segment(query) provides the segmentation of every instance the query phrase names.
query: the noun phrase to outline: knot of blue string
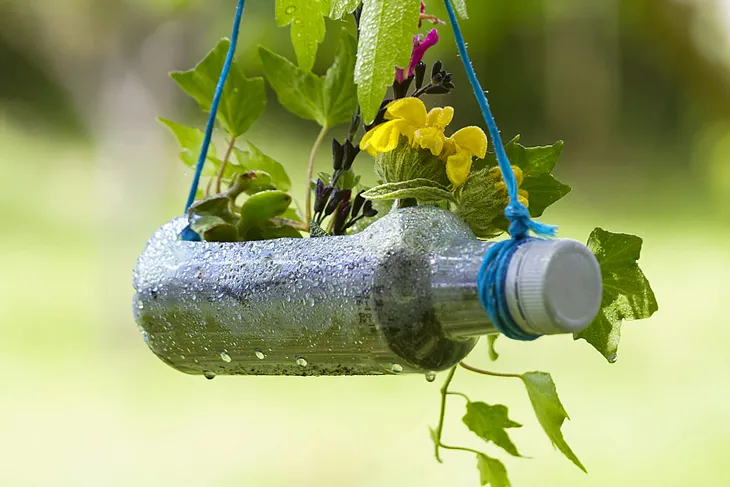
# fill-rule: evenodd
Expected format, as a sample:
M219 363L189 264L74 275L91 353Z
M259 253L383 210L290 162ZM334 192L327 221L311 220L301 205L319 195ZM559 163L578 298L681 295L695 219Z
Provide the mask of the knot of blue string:
M518 200L519 187L486 96L479 82L469 57L463 35L451 0L444 0L454 35L458 51L489 131L503 178L508 190L509 202L505 210L505 215L510 224L508 230L511 238L492 245L487 252L477 276L477 285L479 297L483 307L496 329L509 338L522 341L531 341L539 336L528 333L521 329L510 312L506 289L506 282L510 261L519 247L534 239L530 233L538 237L552 237L556 235L557 227L533 221L530 216L529 209Z

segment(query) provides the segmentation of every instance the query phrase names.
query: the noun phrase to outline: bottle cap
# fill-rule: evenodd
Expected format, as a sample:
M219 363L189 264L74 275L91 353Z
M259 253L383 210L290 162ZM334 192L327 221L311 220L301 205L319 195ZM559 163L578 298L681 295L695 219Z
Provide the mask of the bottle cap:
M506 278L508 305L515 321L525 332L540 335L547 335L579 332L586 328L595 318L600 307L602 296L602 280L600 267L594 254L583 244L573 240L562 239L558 240L533 240L519 247L513 256Z

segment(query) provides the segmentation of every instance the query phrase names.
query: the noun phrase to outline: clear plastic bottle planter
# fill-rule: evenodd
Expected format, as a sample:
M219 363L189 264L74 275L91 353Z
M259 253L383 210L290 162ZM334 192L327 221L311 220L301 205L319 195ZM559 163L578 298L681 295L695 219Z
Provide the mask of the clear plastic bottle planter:
M177 236L187 222L183 218L171 221L154 234L139 259L134 278L134 308L137 321L150 348L159 358L179 371L211 377L218 375L372 375L440 371L455 365L472 350L481 336L497 332L482 308L477 293L477 273L490 243L477 240L465 224L450 212L425 206L393 211L361 233L350 236L235 243L199 243L178 241ZM583 244L569 240L535 241L521 246L511 261L507 278L509 309L522 329L533 334L571 333L583 329L596 316L602 293L600 269L593 254Z

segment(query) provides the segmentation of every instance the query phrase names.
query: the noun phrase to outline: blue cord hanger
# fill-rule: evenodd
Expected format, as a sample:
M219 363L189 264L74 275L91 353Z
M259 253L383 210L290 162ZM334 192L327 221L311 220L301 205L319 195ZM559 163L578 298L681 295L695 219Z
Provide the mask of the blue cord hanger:
M246 0L238 0L238 3L231 38L230 46L215 92L211 107L204 138L189 195L185 208L186 213L195 201L202 173L208 154L211 142L218 110L224 91L225 86L235 56L240 30L240 26L245 6ZM200 237L188 227L183 231L180 236L183 240L190 241L199 241Z
M556 235L557 227L536 222L531 219L528 208L518 200L518 186L515 175L507 155L497 126L484 91L479 82L468 54L465 41L456 16L451 0L444 0L454 35L457 47L468 78L481 110L493 143L501 173L508 190L509 202L504 213L510 223L509 228L510 239L496 244L490 248L485 257L477 278L478 291L483 307L498 331L510 338L523 341L529 341L538 338L521 330L510 313L505 291L507 272L511 258L519 247L534 238L529 237L530 231L539 237L552 237Z

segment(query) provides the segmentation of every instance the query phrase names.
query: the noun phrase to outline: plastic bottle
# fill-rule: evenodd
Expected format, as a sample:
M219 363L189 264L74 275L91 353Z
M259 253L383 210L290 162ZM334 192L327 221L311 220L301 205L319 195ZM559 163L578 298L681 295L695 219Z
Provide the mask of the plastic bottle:
M490 243L477 240L467 226L452 213L428 205L391 212L361 233L349 236L234 243L199 243L178 241L177 235L187 222L182 218L171 221L154 234L139 259L134 278L136 319L150 348L166 363L185 373L207 375L365 375L419 373L444 370L461 361L474 347L481 336L497 332L482 308L477 293L476 276ZM507 278L509 308L520 327L533 334L571 333L582 329L594 319L602 299L601 274L595 257L583 244L570 240L533 241L520 247L511 261Z

